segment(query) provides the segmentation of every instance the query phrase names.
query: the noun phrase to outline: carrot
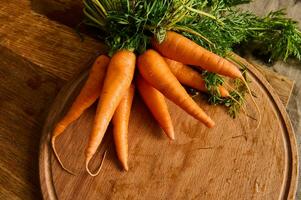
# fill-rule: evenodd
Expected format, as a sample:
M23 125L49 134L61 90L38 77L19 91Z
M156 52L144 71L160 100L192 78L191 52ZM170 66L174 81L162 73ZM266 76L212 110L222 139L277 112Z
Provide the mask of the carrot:
M207 89L205 83L201 74L194 70L190 67L179 62L166 58L164 58L165 61L168 65L171 71L179 81L181 83L195 89L205 92L207 92ZM222 97L228 97L229 95L229 93L224 87L220 85L219 87L219 91Z
M102 140L110 121L115 111L126 92L130 86L132 81L135 68L136 57L134 53L130 51L126 50L121 50L116 53L112 57L109 65L104 83L100 97L92 130L85 153L86 159L86 169L88 173L92 176L96 176L101 168L95 174L91 173L88 166L90 161L92 157L95 153Z
M51 140L52 148L56 157L62 168L72 174L63 164L59 157L55 147L55 141L58 136L74 121L79 118L80 115L89 107L94 103L99 96L101 90L106 69L110 59L104 55L100 55L95 61L91 69L87 80L80 92L74 101L66 115L57 123L54 129L53 134Z
M158 43L155 38L152 38L152 46L159 52L164 56L168 58L182 63L201 67L201 68L211 72L213 72L233 78L238 78L242 80L246 86L250 94L251 92L249 87L247 83L239 69L232 63L225 59L209 51L182 35L172 31L167 31L165 39L162 43ZM258 127L261 121L261 116L259 108L251 94L251 98L251 99L254 104L259 115L259 120Z
M186 91L170 70L164 59L160 54L153 50L146 50L138 59L138 67L141 74L146 81L147 81L164 95L191 115L198 120L204 123L208 127L213 127L214 123L212 119L199 107L187 93Z
M117 155L123 167L127 172L128 170L128 127L131 108L134 95L135 88L133 84L132 83L130 87L121 101L114 114L112 120L114 128L113 129L113 133Z
M143 79L141 75L138 75L136 81L136 85L141 96L143 100L151 112L154 117L160 125L161 127L169 138L173 140L175 139L174 129L165 99L163 95L156 89L149 84L148 82Z
M223 58L211 52L200 46L194 42L178 33L171 31L167 31L166 38L162 43L158 43L153 37L152 42L152 46L165 57L185 64L193 65L201 67L203 69L233 78L243 78L242 74L236 66L230 62Z
M218 87L221 97L229 97L230 95L229 91L224 87L221 85Z

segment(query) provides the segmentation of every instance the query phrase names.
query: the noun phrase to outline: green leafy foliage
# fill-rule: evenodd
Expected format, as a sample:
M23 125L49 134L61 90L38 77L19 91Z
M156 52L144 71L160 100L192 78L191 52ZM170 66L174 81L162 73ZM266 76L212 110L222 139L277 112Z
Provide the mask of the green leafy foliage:
M265 54L269 54L271 60L281 59L285 60L292 55L301 61L301 33L298 29L297 23L291 19L287 18L283 10L272 12L266 16L261 18L252 13L239 10L235 6L250 2L250 0L84 0L84 12L86 16L86 24L102 29L102 37L110 48L111 53L123 48L129 49L140 53L146 50L149 46L150 37L154 35L160 41L164 41L166 30L173 30L181 33L206 48L222 56L226 57L235 45L256 45L259 51Z
M88 0L84 1L84 12L87 18L86 22L90 25L97 27L102 30L103 37L110 49L109 55L120 49L127 49L141 53L149 46L149 41L152 35L156 32L162 32L161 24L165 21L165 16L169 9L171 2L170 0L140 0L136 1L124 0Z
M207 89L209 94L209 98L208 101L213 104L221 104L219 103L223 100L222 99L221 95L219 91L219 86L223 84L224 83L224 79L220 76L214 73L206 71L203 71L202 74L203 78L204 76L205 85Z
M296 22L291 19L286 18L283 10L273 12L269 13L266 17L259 19L258 20L254 27L252 27L252 34L249 34L250 41L251 41L260 48L258 49L263 53L267 54L267 53L271 54L270 59L273 60L283 59L284 60L291 56L301 60L301 33Z

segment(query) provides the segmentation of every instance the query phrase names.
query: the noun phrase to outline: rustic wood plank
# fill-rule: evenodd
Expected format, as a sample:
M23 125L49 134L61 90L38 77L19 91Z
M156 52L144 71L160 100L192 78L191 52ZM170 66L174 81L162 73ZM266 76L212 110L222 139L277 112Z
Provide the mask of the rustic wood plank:
M94 39L87 37L84 42L81 42L79 37L74 30L63 25L51 21L46 18L31 11L30 2L26 1L9 0L9 1L0 1L0 14L1 18L0 29L0 45L9 49L15 53L23 57L42 68L46 71L65 80L71 77L76 72L82 70L81 66L85 66L93 54L99 54L104 52L105 48L103 44L94 40ZM79 63L83 63L80 66Z
M33 11L47 17L60 23L74 28L75 27L80 23L83 18L82 5L83 5L82 0L32 0L31 2L31 6Z
M0 47L0 74L1 78L0 87L0 121L1 143L0 141L1 155L0 159L1 165L1 188L7 192L13 192L16 198L24 198L28 199L40 196L39 187L39 181L37 175L38 166L36 164L38 156L40 133L44 117L48 107L63 83L61 79L51 76L38 67L12 52L4 47Z
M0 1L0 8L0 99L0 108L1 156L0 160L1 164L1 189L0 193L1 199L7 199L6 196L10 196L10 199L32 199L41 198L38 176L38 168L37 164L40 134L45 115L55 96L66 79L68 79L76 73L86 67L92 57L104 50L103 45L90 38L82 42L72 29L58 24L32 12L30 9L29 1Z

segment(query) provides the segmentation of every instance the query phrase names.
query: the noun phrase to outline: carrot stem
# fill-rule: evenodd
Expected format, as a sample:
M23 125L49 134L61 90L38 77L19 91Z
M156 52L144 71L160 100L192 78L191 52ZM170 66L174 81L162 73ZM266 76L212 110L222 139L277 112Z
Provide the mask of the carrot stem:
M185 6L185 8L200 15L202 15L208 17L217 21L219 21L216 17L208 13L204 12L200 10L195 9L188 6Z

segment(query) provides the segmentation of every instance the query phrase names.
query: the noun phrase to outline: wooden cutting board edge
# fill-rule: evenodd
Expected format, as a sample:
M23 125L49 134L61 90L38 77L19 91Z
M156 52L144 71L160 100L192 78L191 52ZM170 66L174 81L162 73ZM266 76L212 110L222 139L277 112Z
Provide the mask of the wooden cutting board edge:
M284 135L286 144L283 146L287 148L286 149L287 155L289 155L288 160L288 162L290 162L291 170L287 169L286 169L288 172L288 176L290 176L290 180L286 180L291 184L287 187L286 186L285 192L287 199L295 199L296 192L297 190L299 170L298 149L295 135L290 119L282 102L274 88L271 86L264 76L258 69L259 66L254 66L249 62L246 60L237 55L236 54L236 58L237 58L248 67L248 70L252 72L255 76L254 77L260 81L265 86L264 90L265 89L278 108L283 121L286 127L286 133L288 133ZM289 179L289 177L285 178Z
M292 169L286 169L287 174L286 181L287 184L283 184L284 188L283 197L287 197L287 199L294 199L296 194L297 186L298 169L299 169L297 145L295 135L289 118L284 106L276 92L272 86L268 82L264 77L258 70L258 69L242 58L238 57L248 68L251 73L255 75L254 77L265 86L264 88L278 109L280 117L285 127L286 133L284 137L285 144L284 146L288 156L288 166ZM43 129L40 146L39 166L40 180L41 188L44 199L58 199L55 191L54 184L52 180L51 167L51 162L52 150L50 146L50 133L53 126L47 122L53 121L53 114L58 110L62 110L62 105L57 105L57 102L61 102L63 98L67 98L71 95L67 90L73 91L72 86L74 87L78 86L80 82L84 81L87 74L79 79L75 76L59 93L51 107ZM46 143L41 141L48 141Z
M50 138L51 134L49 134L52 130L53 124L49 124L46 122L52 121L52 122L56 121L52 116L58 110L63 110L62 105L56 105L63 99L68 99L72 93L68 92L74 90L72 88L76 89L79 84L85 80L88 74L87 69L84 76L78 76L79 73L74 76L61 90L58 94L50 108L49 113L45 121L40 142L39 169L40 182L43 199L58 199L55 191L54 184L52 180L51 159L52 151L50 143ZM48 145L43 145L43 141L48 141ZM78 77L81 77L79 80Z

